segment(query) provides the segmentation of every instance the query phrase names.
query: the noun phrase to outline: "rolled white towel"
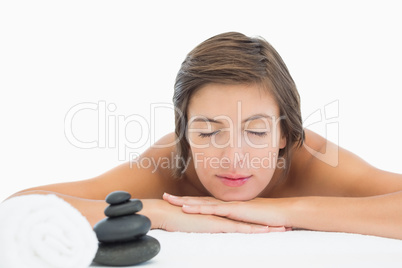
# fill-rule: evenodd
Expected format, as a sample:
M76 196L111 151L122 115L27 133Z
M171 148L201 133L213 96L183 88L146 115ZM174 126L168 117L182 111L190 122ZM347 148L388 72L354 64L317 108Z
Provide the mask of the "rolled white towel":
M33 194L11 198L0 204L0 267L11 268L21 268L25 267L34 268L71 268L79 268L88 267L91 263L97 251L98 245L98 241L92 228L84 216L76 209L68 203L55 195L45 195Z

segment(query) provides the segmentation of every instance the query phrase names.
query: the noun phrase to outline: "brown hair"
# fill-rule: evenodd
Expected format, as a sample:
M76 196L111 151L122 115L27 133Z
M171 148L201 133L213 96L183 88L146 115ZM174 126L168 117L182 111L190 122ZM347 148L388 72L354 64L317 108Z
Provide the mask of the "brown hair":
M293 145L302 146L304 139L300 106L300 98L295 84L283 60L273 47L263 38L251 38L236 32L229 32L217 35L203 42L192 50L186 57L177 75L174 90L173 102L175 107L175 132L177 141L176 150L179 159L188 160L190 147L186 137L187 119L187 111L191 96L196 90L209 83L232 84L259 84L270 90L279 108L281 119L280 128L287 142L285 147L279 151L279 157L284 157L285 169L284 176L288 175L292 150ZM174 174L176 178L180 178L184 172L185 167L183 163L182 165L175 167Z

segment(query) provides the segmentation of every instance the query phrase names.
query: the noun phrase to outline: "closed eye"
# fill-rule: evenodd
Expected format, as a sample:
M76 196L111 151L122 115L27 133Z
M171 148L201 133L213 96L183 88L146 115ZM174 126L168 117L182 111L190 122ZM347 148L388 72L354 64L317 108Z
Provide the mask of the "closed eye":
M246 132L257 136L260 137L265 137L267 134L267 132L261 132L246 130Z
M218 134L216 133L220 132L220 130L215 131L210 133L199 133L199 137L203 138L210 137L213 135Z

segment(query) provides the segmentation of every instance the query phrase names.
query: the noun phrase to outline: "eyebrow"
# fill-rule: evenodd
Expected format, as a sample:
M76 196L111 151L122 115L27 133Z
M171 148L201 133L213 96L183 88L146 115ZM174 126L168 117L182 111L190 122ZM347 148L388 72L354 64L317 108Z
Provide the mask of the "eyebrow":
M272 120L272 115L265 114L263 113L258 113L260 114L253 115L243 120L242 123L244 123L248 121L256 120L257 119L264 118Z
M243 120L242 123L262 118L264 118L272 120L273 115L270 115L262 113L258 113L258 114L253 115ZM194 122L209 122L219 124L223 124L222 122L205 116L197 116L191 121Z

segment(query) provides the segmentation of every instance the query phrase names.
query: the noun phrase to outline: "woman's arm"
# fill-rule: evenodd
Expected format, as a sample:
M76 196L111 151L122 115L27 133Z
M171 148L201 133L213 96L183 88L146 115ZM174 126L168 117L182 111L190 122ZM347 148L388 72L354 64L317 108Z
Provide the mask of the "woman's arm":
M298 150L293 158L290 182L284 195L277 198L257 198L253 200L244 202L224 202L211 198L179 197L165 195L165 200L177 206L181 206L184 212L194 214L217 215L240 221L273 226L282 226L323 231L332 231L365 234L402 239L402 210L400 205L402 201L402 175L376 169L355 155L326 141L318 135L310 131L306 131L306 145L313 149L309 151L305 148ZM330 165L321 158L311 154L312 150L319 153L329 153L327 157L338 160L336 166Z
M61 198L65 201L69 203L78 210L87 219L91 226L93 226L102 219L106 217L104 213L105 208L109 205L104 200L100 200L90 199L62 194L57 192L42 190L25 190L13 195L9 198L16 196L34 194L53 194ZM164 200L152 199L141 199L143 205L143 209L138 213L146 216L151 219L152 226L150 227L153 229L158 228L161 224L162 217L158 217L162 215L158 208Z
M229 232L252 233L256 233L279 232L286 231L285 227L281 226L269 226L243 222L212 215L192 215L183 212L180 207L174 206L163 200L159 199L141 199L144 208L138 213L147 216L151 221L151 229L161 229L169 231L192 232L215 233ZM69 203L80 211L82 215L86 217L89 223L93 226L99 221L104 218L104 210L108 204L103 200L94 200L65 195L53 192L40 190L35 190L31 191L24 191L17 195L34 194L55 194Z
M305 183L301 180L295 186L305 190L301 193L306 197L299 197L290 207L289 221L293 226L316 230L349 232L382 236L402 239L402 211L400 204L402 204L402 175L384 171L374 167L352 153L331 143L315 133L308 131L307 139L311 141L307 145L322 151L322 147L338 149L332 152L334 158L337 157L337 165L331 166L313 155L308 156L304 148L299 151L300 157L308 158L309 163L306 167L303 178ZM309 197L305 195L314 195Z
M402 209L399 207L402 202L402 192L398 192L379 196L369 197L323 197L319 196L284 198L258 198L250 201L240 202L225 202L211 198L193 197L165 197L170 203L182 208L185 213L193 214L214 215L251 223L270 226L284 226L296 229L307 229L319 231L345 232L380 236L384 237L402 239Z
M355 233L393 238L402 239L402 211L401 207L402 201L402 191L399 192L376 196L368 197L349 198L345 197L301 197L288 208L288 219L290 226L294 226L300 228L317 230L322 231L333 231Z
M179 207L170 204L162 199L163 192L168 191L177 194L181 194L181 190L180 181L173 179L171 174L171 169L145 165L138 165L134 163L125 163L95 178L81 181L41 186L21 191L15 194L10 197L29 194L55 194L69 203L76 208L85 216L92 226L105 217L104 210L108 204L104 201L105 197L112 191L120 190L129 192L133 198L140 199L143 203L143 209L138 213L144 215L150 218L152 224L151 229L162 229L170 231L197 232L207 232L211 233L224 232L261 233L276 231L285 231L285 227L270 227L241 222L216 216L193 215L184 213ZM170 158L175 146L160 148L152 147L142 154L141 158L153 159L157 164L159 159L168 159ZM175 135L171 134L158 141L157 145L172 144Z

